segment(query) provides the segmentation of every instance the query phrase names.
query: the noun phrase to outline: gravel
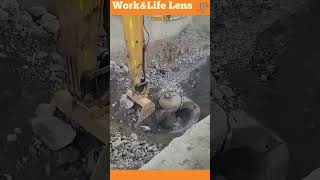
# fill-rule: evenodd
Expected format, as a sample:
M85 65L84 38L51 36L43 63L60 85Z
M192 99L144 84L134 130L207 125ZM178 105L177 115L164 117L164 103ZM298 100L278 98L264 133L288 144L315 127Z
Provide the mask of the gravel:
M134 133L130 135L130 137L124 136L126 135L121 134L119 130L111 130L110 147L111 156L110 154L111 165L111 169L139 169L142 165L146 163L163 148L161 144L151 143L141 139L138 141L138 135Z

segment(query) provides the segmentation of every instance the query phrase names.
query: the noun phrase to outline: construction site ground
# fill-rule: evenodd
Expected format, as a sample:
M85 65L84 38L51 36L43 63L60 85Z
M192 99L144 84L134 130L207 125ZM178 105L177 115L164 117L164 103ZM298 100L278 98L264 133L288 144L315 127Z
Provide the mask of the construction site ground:
M210 114L210 82L210 72L209 59L210 61L209 21L209 17L198 17L181 32L175 36L149 43L146 47L146 71L151 100L156 103L158 110L159 108L158 102L161 94L174 92L178 94L186 96L194 101L200 106L201 112L201 119ZM116 169L135 169L139 168L146 163L175 137L181 135L181 133L169 133L169 130L161 127L154 117L150 117L142 124L135 127L138 116L138 111L133 108L128 110L120 106L121 95L125 94L129 85L127 60L124 49L117 52L111 52L111 122L110 126L111 132L111 168ZM207 26L196 26L196 21L201 21Z
M218 0L213 5L216 15L212 16L211 33L212 42L211 47L211 89L212 101L222 107L227 115L233 110L244 109L252 116L272 130L287 142L290 154L290 166L288 180L299 180L306 176L315 169L320 167L319 144L319 70L319 52L317 48L319 40L318 17L317 12L320 7L314 4L310 5L312 1L284 0L279 1L267 0L246 1ZM60 87L63 80L63 70L64 60L53 36L57 25L54 19L42 19L34 18L30 11L26 11L14 0L2 0L0 8L0 78L1 82L0 91L1 124L0 129L0 174L10 174L14 180L37 179L82 180L89 179L90 170L94 165L90 164L94 158L94 150L101 145L85 133L68 148L57 152L49 151L33 133L29 120L33 117L36 107L41 103L49 103L54 91ZM137 139L146 145L139 146L157 152L164 146L176 135L165 135L157 136L158 132L154 135L139 128L131 128L126 120L120 123L120 116L110 121L114 129L112 142L120 138L114 145L123 144L121 138L127 135L128 140ZM141 161L122 162L117 159L119 154L114 153L113 168L137 168L154 154L153 152ZM110 64L119 64L119 70L123 75L123 80L127 82L121 62L125 65L125 59L120 57L121 61L115 60ZM50 9L54 9L52 1L42 1L38 0L28 7L47 4ZM119 103L119 96L125 92L125 86L121 86L113 101ZM191 90L182 86L182 89L196 101ZM205 90L208 86L198 84L200 88ZM229 162L244 167L243 163ZM118 105L112 106L116 111L120 109ZM54 160L63 159L62 165ZM22 4L29 4L28 0L23 0ZM103 51L103 44L99 44L99 48ZM201 59L207 62L207 55ZM120 79L114 78L113 84ZM200 104L203 111L207 108ZM87 142L95 143L88 146ZM117 130L120 126L125 129Z

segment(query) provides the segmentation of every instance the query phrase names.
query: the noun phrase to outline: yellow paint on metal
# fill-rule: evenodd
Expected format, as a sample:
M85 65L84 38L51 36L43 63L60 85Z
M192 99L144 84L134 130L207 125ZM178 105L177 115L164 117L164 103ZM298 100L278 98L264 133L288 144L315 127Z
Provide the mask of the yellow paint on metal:
M130 17L129 23L129 27L131 31L133 28L132 17Z
M80 9L82 13L84 9L85 0L80 0Z

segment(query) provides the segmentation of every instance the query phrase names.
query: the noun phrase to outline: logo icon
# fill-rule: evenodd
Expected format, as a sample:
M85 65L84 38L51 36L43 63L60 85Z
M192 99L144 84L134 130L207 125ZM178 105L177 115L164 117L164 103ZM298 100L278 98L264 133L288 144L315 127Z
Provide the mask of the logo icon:
M207 2L201 2L199 5L199 9L203 14L205 10L205 9L209 7L209 6Z

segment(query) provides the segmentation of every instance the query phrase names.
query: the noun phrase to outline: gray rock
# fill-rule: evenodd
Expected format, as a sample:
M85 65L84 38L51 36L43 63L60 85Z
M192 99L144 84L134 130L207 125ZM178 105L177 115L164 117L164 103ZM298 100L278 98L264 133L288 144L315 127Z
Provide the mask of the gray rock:
M213 92L214 98L218 100L219 100L223 99L223 95L218 89L214 89Z
M264 74L263 73L260 77L260 80L263 81L267 81L268 79L268 75Z
M8 134L7 137L7 142L16 142L18 137L17 136L16 134Z
M115 140L117 141L112 142L112 148L116 148L122 144L123 144L123 141L120 139Z
M32 16L26 11L21 11L19 14L19 22L23 25L25 25L27 27L38 27L33 21Z
M54 150L58 150L70 144L74 139L76 135L76 131L68 124L61 120L55 117L39 117L32 119L31 122L33 130L49 149Z
M126 109L129 109L133 107L134 105L134 103L129 99L128 98L126 94L122 94L121 98L120 99L120 105Z
M21 134L22 134L22 130L19 128L14 128L14 133L18 135Z
M41 6L35 6L37 7L32 7L28 9L29 13L33 16L33 18L37 19L41 17L42 16L47 13L47 11L45 7Z
M166 97L165 95L161 95L159 102L160 107L166 110L178 110L180 108L182 101L181 97L177 94L175 93L170 96L171 97Z
M140 126L140 128L144 131L150 131L152 129L148 126Z
M46 52L42 51L41 51L37 54L36 58L39 59L43 59L47 57L48 55Z
M43 24L42 23L42 27L45 28L43 29L50 33L54 35L55 36L57 35L60 28L60 25L58 20L53 20L46 22Z
M56 21L57 19L57 17L50 13L45 13L38 22L39 25L43 25L48 22L52 21Z
M62 65L55 64L51 66L50 66L49 70L52 72L63 72L64 70L64 66Z
M52 52L50 55L52 60L56 63L60 65L65 65L65 60L60 54L56 52Z
M129 71L127 66L123 65L122 68L123 71L127 73L129 72L127 71Z
M39 117L48 117L52 116L56 108L54 105L45 103L40 103L42 104L39 104L35 112L35 114Z
M225 96L225 97L229 98L234 96L234 94L231 88L227 86L223 85L222 84L219 88L219 89Z
M135 140L138 140L138 135L135 133L131 133L130 137Z

